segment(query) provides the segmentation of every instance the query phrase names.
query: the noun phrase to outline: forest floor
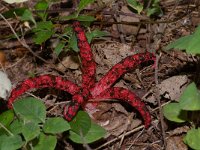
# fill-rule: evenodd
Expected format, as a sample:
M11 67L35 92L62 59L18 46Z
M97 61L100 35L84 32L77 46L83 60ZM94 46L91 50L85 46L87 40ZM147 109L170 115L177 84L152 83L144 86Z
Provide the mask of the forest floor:
M93 39L91 43L94 58L97 65L97 70L96 75L98 80L115 64L127 56L137 53L148 51L156 53L157 57L157 67L145 65L138 66L138 68L124 75L115 85L129 89L138 95L146 105L151 115L152 123L148 129L144 129L143 122L140 115L136 111L126 104L116 101L100 102L92 116L95 121L107 130L107 135L104 140L90 145L91 149L110 149L159 150L163 149L170 150L184 150L188 149L183 141L183 137L190 127L188 124L176 124L169 121L164 118L161 107L172 101L177 101L187 85L193 81L199 86L199 70L197 66L198 62L196 56L180 51L174 50L166 51L165 46L179 38L193 33L200 22L199 6L199 2L194 0L183 0L179 1L175 0L161 0L158 5L162 11L158 15L148 16L145 9L139 14L132 11L125 1L102 0L86 7L81 13L85 15L91 14L96 19L87 30L92 30L97 29L108 32L109 36ZM8 23L1 19L0 22L0 54L1 70L6 72L13 85L14 86L32 75L50 74L57 75L61 75L78 84L81 84L81 63L77 52L70 50L61 52L58 57L54 51L57 39L53 36L45 42L41 44L35 44L33 40L33 35L28 32L33 26L22 21L17 17L7 19ZM65 100L68 95L61 91L50 89L40 89L31 93L43 100L50 111L48 113L49 116L61 116L63 107L62 103L55 108L54 104ZM52 2L49 9L48 18L52 19L56 16L65 16L71 13L71 1L65 0L61 0L56 2ZM1 14L9 10L26 6L29 8L33 8L36 2L34 1L28 1L24 3L10 5L0 1L0 12ZM61 134L56 149L80 149L81 145L77 145L65 139L63 139ZM14 37L13 33L10 29L9 24L22 39L23 38L35 54L46 60L44 62L36 57ZM56 33L62 33L65 27L71 26L70 22L63 22L55 21ZM52 68L52 63L58 70Z

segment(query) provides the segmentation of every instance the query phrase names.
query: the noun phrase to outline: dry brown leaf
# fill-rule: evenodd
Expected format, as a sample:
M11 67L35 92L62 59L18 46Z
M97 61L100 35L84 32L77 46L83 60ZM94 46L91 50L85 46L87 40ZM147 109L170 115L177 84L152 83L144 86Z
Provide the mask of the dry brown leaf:
M161 94L159 95L162 96L166 98L166 99L175 100L177 101L185 88L186 88L190 81L186 75L177 75L179 76L174 76L162 81L158 86L153 88L150 92L145 95L143 99L146 101L147 101L154 104L155 106L157 103L156 98L154 96L155 90L159 90L157 91Z
M172 136L174 137L170 137L167 139L167 143L166 150L187 150L188 148L187 147L183 142L183 137L181 136Z
M74 70L79 68L79 64L78 57L76 56L69 55L71 56L68 56L64 58L63 59L57 66L58 68L59 69L63 71L65 71L67 69L74 69Z

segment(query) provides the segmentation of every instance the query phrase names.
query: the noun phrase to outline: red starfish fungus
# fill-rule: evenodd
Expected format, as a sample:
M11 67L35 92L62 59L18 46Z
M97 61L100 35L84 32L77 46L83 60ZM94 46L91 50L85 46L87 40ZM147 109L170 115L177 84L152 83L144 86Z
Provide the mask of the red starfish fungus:
M95 78L96 64L93 58L92 51L82 28L81 27L79 22L76 21L72 24L78 40L78 46L80 50L80 54L82 63L82 84L83 85L79 86L74 83L59 76L46 75L42 75L37 77L27 79L19 84L16 88L12 90L11 95L8 101L8 107L12 109L12 103L21 95L28 90L35 88L51 87L65 91L72 95L72 101L69 107L64 109L64 117L69 121L75 116L80 106L81 105L86 102L90 99L115 99L124 100L137 109L143 118L145 122L145 127L148 127L150 125L151 119L150 115L143 102L132 92L126 89L119 87L112 87L116 80L120 78L124 74L129 71L133 69L143 62L151 60L155 60L155 56L151 53L147 52L133 55L134 56L129 56L124 59L112 67L108 73L102 77L102 78L99 82L95 83Z

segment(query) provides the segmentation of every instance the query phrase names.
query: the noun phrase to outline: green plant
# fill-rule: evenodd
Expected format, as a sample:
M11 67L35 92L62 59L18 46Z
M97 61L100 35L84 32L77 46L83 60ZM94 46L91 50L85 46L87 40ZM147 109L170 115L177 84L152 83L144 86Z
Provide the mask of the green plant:
M200 26L198 26L193 34L182 37L168 45L165 49L168 50L173 48L181 50L186 50L187 53L196 54L200 54Z
M184 139L184 142L190 147L194 149L200 149L200 142L199 144L200 138L200 129L198 125L199 124L198 119L200 108L200 93L195 84L196 83L191 83L184 91L180 98L178 103L170 103L164 106L163 108L164 116L169 120L177 123L181 123L188 122L191 124L192 128L187 133ZM175 49L184 50L188 53L195 54L199 54L200 52L200 26L198 26L193 34L186 36L182 37L168 45L168 46L164 49L169 50L173 48Z
M50 150L54 150L57 142L56 134L61 133L68 131L68 138L74 142L82 144L91 143L105 136L105 130L97 124L93 123L87 113L83 111L79 111L76 117L69 123L60 117L54 117L52 118L46 117L46 109L44 104L40 100L30 97L29 97L19 100L14 103L14 112L11 110L6 111L0 115L0 150L13 150L21 148L41 150L48 148Z
M145 12L147 16L160 15L164 14L163 13L161 8L159 4L159 1L161 0L151 0L153 1L144 0L143 3L142 3L137 0L127 0L128 5L136 11L137 11L138 15L139 14L143 11Z
M191 83L185 90L181 96L178 103L170 103L164 106L163 108L164 116L169 120L178 123L188 122L191 124L192 128L190 131L188 131L184 139L184 142L190 147L194 149L200 149L200 142L199 144L200 138L200 128L196 125L198 125L198 121L200 108L200 93L194 83Z
M35 8L36 14L35 18L32 16L34 16L32 12L27 8L18 8L12 9L2 14L7 18L13 18L17 16L18 16L21 21L24 22L29 22L30 28L29 32L26 34L30 34L33 38L34 43L40 45L44 43L48 40L53 36L58 40L57 44L55 47L54 52L55 52L57 56L63 51L72 50L78 52L79 50L77 46L77 40L73 31L71 27L66 27L63 31L63 33L58 33L56 27L57 25L53 23L52 18L51 21L48 17L48 10L49 6L51 3L51 1L39 0L41 1L38 1L34 8ZM87 5L94 2L94 0L81 0L77 8L76 12L68 16L59 17L54 19L55 20L65 21L72 20L76 20L84 22L86 27L88 27L95 19L94 17L86 15L83 15L79 14ZM96 38L108 35L108 33L99 30L96 30L89 32L86 34L88 39L90 43L93 38Z

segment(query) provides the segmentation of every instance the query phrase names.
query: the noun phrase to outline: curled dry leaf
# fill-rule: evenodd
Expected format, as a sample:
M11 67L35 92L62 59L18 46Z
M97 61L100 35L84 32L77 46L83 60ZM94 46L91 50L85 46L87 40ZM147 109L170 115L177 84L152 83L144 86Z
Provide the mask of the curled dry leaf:
M64 57L63 59L57 66L59 70L66 71L66 69L74 69L74 70L79 68L80 64L79 65L78 57L76 56L69 55L71 56Z
M8 97L12 87L11 83L12 82L8 79L7 74L3 73L5 72L0 71L0 97L4 99L6 99Z
M175 100L177 101L180 96L181 95L183 91L187 86L190 82L187 75L177 75L179 76L174 76L162 81L158 86L153 88L150 92L145 95L143 99L146 101L147 101L154 104L155 105L157 104L156 97L155 99L154 95L156 88L159 92L161 97L162 96L166 98L166 99Z
M167 140L166 150L188 150L188 148L183 142L183 136L171 136L173 137L169 137Z

